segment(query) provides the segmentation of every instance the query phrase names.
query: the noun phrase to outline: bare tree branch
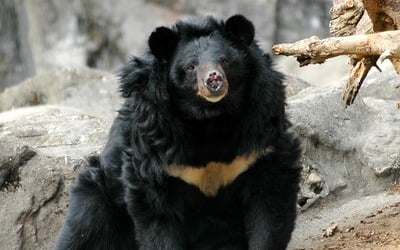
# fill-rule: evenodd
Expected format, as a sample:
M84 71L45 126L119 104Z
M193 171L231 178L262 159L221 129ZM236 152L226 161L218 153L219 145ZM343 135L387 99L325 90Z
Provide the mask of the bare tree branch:
M278 55L296 56L301 66L304 66L310 64L321 63L330 58L342 55L349 55L355 57L361 58L372 55L379 56L385 52L389 52L390 54L389 59L394 58L400 59L400 33L399 29L394 31L388 31L370 34L359 35L340 37L332 37L320 40L318 37L312 37L290 44L277 44L272 47L273 52Z
M344 87L342 97L343 100L345 105L347 106L353 103L363 82L367 75L369 71L372 67L376 61L376 58L366 57L358 61L354 67L353 68L350 75L351 75L350 80L349 80L347 85Z
M318 37L312 37L290 44L280 44L273 46L273 53L280 55L295 56L302 67L309 64L323 63L326 59L342 55L349 55L353 67L350 76L343 91L343 102L347 106L353 103L362 84L370 69L374 66L376 66L377 60L382 61L388 59L391 61L397 73L400 74L400 0L333 0L333 6L330 11L331 16L330 27L331 33L336 36L320 40ZM400 101L397 106L400 107Z

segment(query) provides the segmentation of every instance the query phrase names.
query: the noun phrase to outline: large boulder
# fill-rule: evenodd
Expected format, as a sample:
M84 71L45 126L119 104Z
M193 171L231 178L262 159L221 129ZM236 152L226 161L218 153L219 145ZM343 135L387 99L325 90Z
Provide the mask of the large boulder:
M325 196L328 200L349 199L382 191L393 184L400 174L400 112L396 107L396 100L400 100L400 91L394 88L400 78L396 73L388 73L371 75L364 84L354 104L345 109L341 102L343 83L329 87L311 87L303 90L298 94L289 98L288 112L294 125L293 129L302 139L304 150L303 164L304 166L301 202L306 207L320 198Z
M118 90L118 82L116 76L107 72L100 71L87 68L71 68L52 72L44 73L29 79L15 86L7 88L4 92L0 93L0 112L21 107L48 104L63 105L77 108L86 112L91 115L99 117L108 123L112 122L121 103L121 99Z
M98 152L105 142L107 125L102 120L86 114L76 109L56 106L39 106L0 113L0 243L1 249L37 249L43 250L52 249L56 235L59 230L65 214L70 186L76 176L82 169L85 164L85 156Z

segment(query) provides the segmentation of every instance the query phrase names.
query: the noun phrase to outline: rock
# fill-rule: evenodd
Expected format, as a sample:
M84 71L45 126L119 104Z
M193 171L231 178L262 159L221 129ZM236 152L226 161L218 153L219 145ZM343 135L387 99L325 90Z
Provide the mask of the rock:
M320 186L322 182L322 180L319 174L318 174L314 172L312 172L308 177L306 181L307 183L311 185Z
M336 233L340 231L338 224L333 222L331 226L325 229L323 234L322 237L331 237L336 234Z
M293 96L297 94L302 90L311 86L310 84L297 77L290 75L286 75L283 81L284 86L285 84L286 97L288 97Z
M111 106L118 108L120 100L116 92L115 76L103 72L85 69L75 69L46 74L28 80L20 85L9 89L0 96L1 107L9 109L15 106L30 105L29 96L37 96L35 104L51 103L69 105L70 107L53 106L49 105L14 109L0 113L0 205L0 246L8 246L8 249L51 249L65 214L70 186L76 176L83 168L86 163L85 157L100 151L107 138L107 130L115 114L109 110ZM302 210L299 221L302 226L295 232L294 240L302 241L301 231L314 223L319 223L318 230L329 227L328 220L322 219L307 222L309 217L313 218L321 211L308 208L317 202L332 207L334 200L343 205L348 199L361 199L360 197L384 190L391 185L398 176L400 168L400 112L396 109L394 104L400 97L397 89L391 90L391 85L395 86L399 78L394 74L389 73L376 76L372 74L365 82L365 91L361 91L354 105L345 110L340 102L342 85L320 88L312 87L298 79L289 77L284 83L293 89L288 100L288 112L294 125L292 130L301 136L304 150L301 192L299 199ZM329 213L325 214L325 218L339 218L332 208ZM346 210L342 209L339 224L343 224ZM379 196L380 204L387 204L384 196ZM361 209L352 207L350 214ZM315 233L317 229L312 229L307 234ZM360 205L361 201L352 203ZM386 198L392 202L394 198Z
M342 229L355 227L368 216L375 213L383 208L389 207L400 202L400 193L390 194L389 196L387 192L382 192L377 194L360 197L350 201L340 202L326 206L316 207L305 212L300 213L297 219L296 227L293 233L291 242L289 243L288 250L312 249L394 249L398 249L396 248L384 247L380 248L375 245L371 244L371 248L367 248L363 245L343 248L339 246L335 248L322 247L324 244L316 244L316 242L322 243L322 234L326 233L326 229L331 228L333 224L339 225L341 230ZM382 227L381 234L390 233L391 229ZM386 214L386 217L390 220L397 219L390 216ZM348 238L342 240L352 242L351 236ZM397 231L397 225L392 229ZM316 247L316 245L322 245L322 246Z
M118 80L116 75L101 71L82 67L84 68L72 68L39 74L39 75L28 79L18 85L7 88L4 92L0 93L0 112L21 107L49 104L69 106L77 108L82 110L89 114L99 117L110 124L113 121L120 106L122 101L118 92ZM291 96L310 86L307 82L293 76L287 75L284 81L286 88L287 95Z
M383 74L378 71L376 73L370 72L365 81L359 91L359 95L363 97L369 97L391 101L396 100L400 100L400 91L399 87L400 81L400 77L393 69L391 65L392 70L389 68L385 68Z
M5 26L0 27L3 35L0 39L0 77L3 68L8 70L7 78L3 79L4 83L0 81L0 90L18 80L40 73L56 70L67 67L79 67L86 66L110 70L115 70L121 67L132 54L141 55L146 47L148 36L155 26L169 24L179 17L176 13L165 7L141 1L118 0L111 2L100 2L92 0L77 0L62 2L56 0L26 1L17 1L11 4L6 0L0 0L5 5L4 12L4 20ZM1 52L5 53L5 62L1 62ZM16 66L18 70L8 71ZM21 31L29 31L28 35L23 32Z
M62 68L63 67L79 67L89 65L94 66L101 61L101 65L96 66L109 66L124 60L117 46L117 42L120 29L116 30L112 29L114 23L106 15L102 15L100 9L101 5L93 4L93 1L87 0L82 0L63 2L52 0L42 0L38 2L26 1L17 2L18 18L27 20L20 24L20 29L30 31L28 36L24 37L27 46L26 50L30 51L35 73L40 73Z
M16 147L16 152L12 154L8 154L0 155L0 191L7 191L14 190L19 187L20 182L19 171L22 166L33 157L37 154L30 148L26 146ZM5 148L5 145L1 144L1 151L6 152L10 148L8 144Z
M48 250L52 249L56 235L64 218L70 186L76 176L82 169L86 162L85 156L98 152L105 142L107 125L103 121L71 108L55 106L41 106L37 107L26 108L0 113L0 246L7 246L7 249L33 249Z
M119 109L121 102L118 91L118 82L116 76L112 74L96 70L85 68L71 68L48 73L44 73L29 79L18 85L8 88L2 93L0 93L0 111L9 110L15 108L35 105L50 104L62 105L74 107L82 110L91 115L99 117L110 124L116 115L116 111Z
M274 43L286 43L293 42L312 36L317 36L324 38L329 36L329 10L332 5L332 1L328 0L305 0L301 1L293 0L280 0L278 3L276 17L276 24L278 28L275 35Z
M302 193L299 198L307 206L319 199L326 197L325 202L330 200L349 199L381 191L391 186L400 173L400 113L395 106L395 100L400 100L400 91L396 91L390 87L398 82L399 76L390 73L369 77L363 86L354 104L345 110L341 103L342 83L336 86L320 88L316 87L306 88L288 99L288 112L291 120L294 125L293 130L301 137L304 150L303 166L305 170L303 177ZM310 182L310 178L315 180L322 178L315 190L314 181Z
M86 66L109 70L116 70L127 61L130 55L142 55L147 47L147 39L152 30L157 26L170 26L179 18L187 16L196 16L213 15L224 19L231 15L240 13L245 15L254 22L257 32L256 37L263 49L269 52L273 43L303 38L309 34L323 36L328 32L328 20L329 0L318 1L314 0L301 1L287 0L283 1L273 0L216 1L208 0L203 1L187 0L142 0L134 1L126 0L104 1L86 0L60 1L55 0L25 1L16 1L0 0L4 8L0 9L2 25L0 29L1 33L0 44L0 91L6 87L30 76L67 67L79 67Z
M279 1L275 0L241 1L230 1L226 0L218 1L207 0L203 1L189 0L184 1L180 0L169 0L167 1L153 0L151 1L166 6L171 7L180 13L189 14L196 16L214 15L223 18L239 13L248 17L254 22L257 33L257 39L260 40L263 49L269 52L271 47L274 43L293 42L314 35L322 37L330 36L328 27L329 21L329 9L332 4L330 0L308 0L304 1L288 0L283 0Z
M21 81L27 77L33 74L33 63L31 60L29 52L26 48L27 48L26 32L22 29L21 25L25 19L19 17L17 8L16 1L0 0L0 42L0 93L4 88Z
M212 15L224 19L232 15L240 13L246 16L254 23L257 32L256 37L261 43L261 47L268 52L270 51L274 40L275 33L278 28L276 24L277 16L276 12L278 1L276 0L243 1L231 1L227 0L217 1L208 0L202 1L191 0L185 1L176 0L175 9L182 13L189 14L196 16L201 16ZM260 10L263 10L261 14Z

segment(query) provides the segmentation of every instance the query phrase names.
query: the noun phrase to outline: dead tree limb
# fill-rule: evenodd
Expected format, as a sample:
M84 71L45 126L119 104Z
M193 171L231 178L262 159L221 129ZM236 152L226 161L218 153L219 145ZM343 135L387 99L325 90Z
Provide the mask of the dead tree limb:
M351 71L349 83L351 83L345 86L343 90L343 96L346 96L346 99L343 100L345 105L349 105L353 103L363 82L372 66L374 66L376 59L374 58L369 57L365 57L358 61Z
M400 73L400 0L333 0L333 6L330 11L331 16L330 27L331 33L337 37L332 37L321 40L317 37L313 37L290 44L280 44L273 46L273 53L280 55L295 56L299 62L301 67L309 64L322 63L327 59L341 55L349 55L353 67L348 81L345 86L342 97L345 105L348 106L353 102L364 80L372 66L376 66L377 60L381 61L387 59L391 61L398 74Z
M290 44L279 44L272 47L273 52L278 55L295 56L301 65L302 66L324 62L326 59L342 55L349 55L357 58L361 58L374 55L378 57L384 53L388 53L387 58L391 59L394 58L400 59L400 33L399 29L394 31L388 31L370 34L339 37L332 37L320 40L318 37L312 37Z

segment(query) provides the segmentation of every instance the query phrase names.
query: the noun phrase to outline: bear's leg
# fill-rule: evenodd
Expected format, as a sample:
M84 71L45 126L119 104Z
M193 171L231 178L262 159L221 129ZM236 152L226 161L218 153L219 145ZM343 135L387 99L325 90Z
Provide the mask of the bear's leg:
M279 201L262 202L261 200L254 201L259 198L254 197L254 200L247 208L245 219L246 229L248 233L248 242L250 250L285 250L291 238L291 234L294 228L294 224L296 216L296 212L295 207L291 208ZM269 196L270 199L274 200L277 197ZM293 200L288 202L293 204Z
M187 249L184 228L183 217L180 210L175 207L172 199L166 197L167 193L164 189L160 189L148 187L146 190L137 190L127 189L125 199L127 203L127 208L131 217L134 222L136 239L138 243L136 247L140 250L182 250Z
M297 200L297 193L299 189L299 178L301 169L298 162L300 154L299 142L295 138L283 137L276 146L276 151L257 162L250 172L252 172L245 189L243 203L245 216L244 221L248 239L249 250L282 250L286 248L290 240L295 223Z
M91 166L84 172L79 177L71 192L71 196L68 213L62 230L59 235L55 248L57 250L120 250L127 249L131 250L135 249L134 242L134 233L133 224L129 216L124 208L115 206L112 201L113 198L107 195L104 179L104 171L98 166Z

